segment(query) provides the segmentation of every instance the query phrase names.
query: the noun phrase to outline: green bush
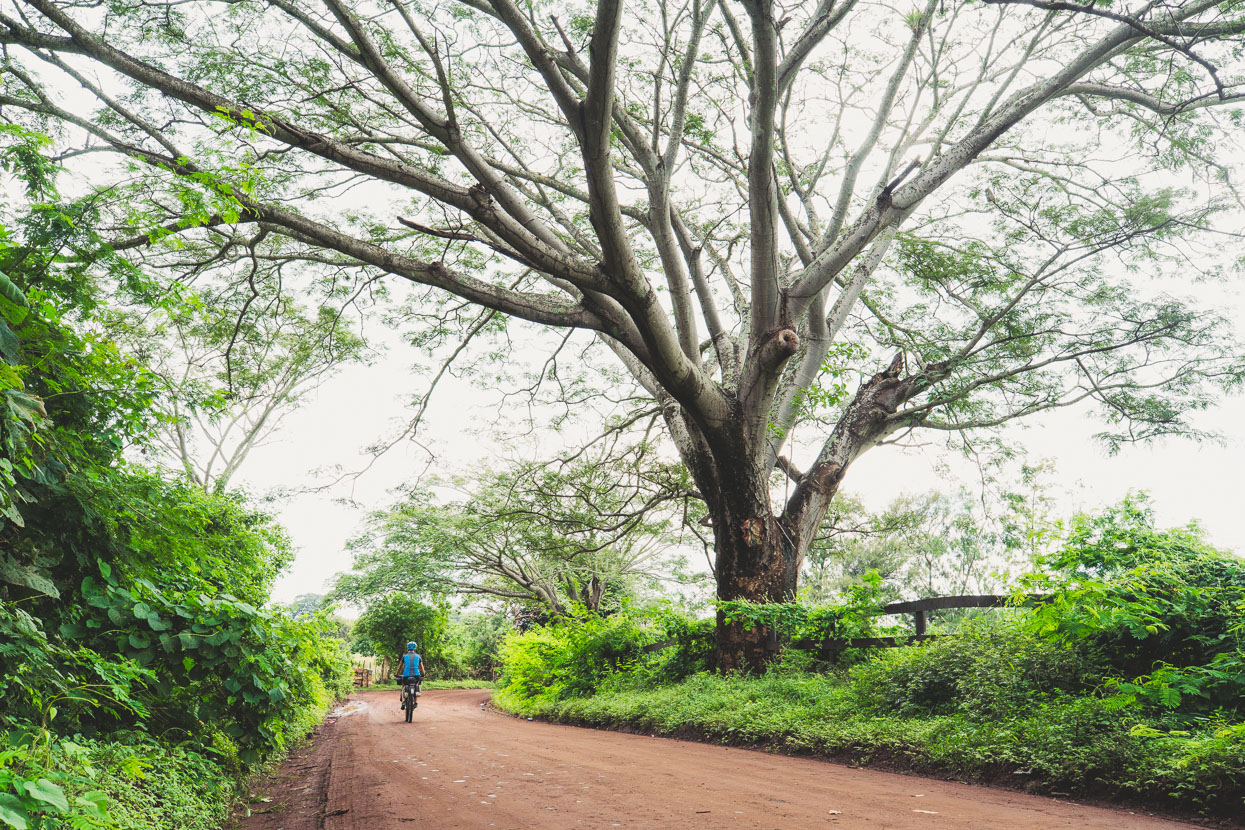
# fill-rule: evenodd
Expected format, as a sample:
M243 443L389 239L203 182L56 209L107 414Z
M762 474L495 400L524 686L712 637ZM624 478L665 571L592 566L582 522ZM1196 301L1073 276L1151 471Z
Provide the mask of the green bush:
M447 628L448 645L445 650L445 677L460 679L471 679L492 681L500 664L499 650L502 640L513 627L508 615L501 613L470 613L450 622Z
M510 633L502 642L500 653L505 668L501 683L507 692L527 699L542 698L555 699L591 695L611 678L624 677L635 669L641 660L643 647L658 640L658 632L636 613L627 609L605 617L579 609L571 616L544 626L532 626L527 631Z
M1078 654L1024 630L1014 617L968 620L955 635L911 647L876 651L871 659L851 670L852 688L862 705L875 712L905 716L942 715L961 711L983 717L1000 717L1031 708L1035 703L1058 693L1083 691L1097 682L1090 665Z
M1052 572L1028 579L1029 587L1054 592L1054 597L1025 617L1026 628L1038 637L1065 645L1096 665L1115 691L1153 713L1161 714L1174 724L1222 710L1245 714L1245 560L1209 546L1195 527L1160 530L1154 527L1152 511L1141 497L1133 497L1094 517L1079 517L1064 548L1044 562Z
M293 555L284 531L242 494L204 489L129 459L152 438L154 375L111 338L114 310L89 263L106 245L93 233L96 199L58 205L51 165L35 150L25 159L38 170L43 195L18 230L0 226L0 735L0 827L25 829L62 827L207 828L219 827L243 773L275 757L318 722L332 698L350 691L349 664L323 620L300 622L258 608ZM108 261L129 288L141 289L142 274L121 261Z
M212 830L223 821L244 773L262 761L277 757L316 726L333 700L350 692L351 677L342 642L324 636L331 623L317 618L297 622L226 597L178 597L177 602L147 584L128 589L98 581L85 592L93 599L62 632L48 634L39 619L8 603L0 603L0 687L5 694L0 723L0 827L29 828L72 826ZM76 733L71 739L56 733L71 724Z
M1212 718L1205 727L1195 732L1181 730L1165 733L1136 728L1133 733L1153 744L1154 770L1151 777L1137 782L1138 787L1157 787L1176 803L1195 805L1200 811L1239 816L1245 800L1245 723L1228 724Z
M182 830L215 830L224 824L235 801L239 782L220 760L190 746L162 744L142 732L112 735L107 740L83 741L84 758L96 771L94 783L107 798L111 814L119 826L136 830L162 830L167 827Z
M162 743L143 732L114 733L105 739L64 739L43 728L0 732L0 827L34 830L68 827L137 830L217 830L227 819L240 783L220 758L188 746Z
M695 674L711 670L714 663L716 621L712 618L697 620L671 608L661 608L654 615L654 622L660 632L656 640L671 643L668 647L650 654L641 665L638 678L641 682L662 684L677 682Z
M103 580L86 579L81 590L88 603L66 618L59 633L101 654L118 654L150 673L150 683L126 693L141 704L132 710L128 726L142 722L163 732L171 728L192 736L205 723L217 727L236 742L242 763L254 764L267 754L285 750L287 722L306 711L319 711L334 697L348 695L351 678L343 643L326 637L329 622L319 617L295 621L281 612L266 612L233 597L164 592L144 579L129 587L120 586L105 567ZM95 717L80 712L82 728L114 728L116 723L101 722L100 714L116 714L91 702ZM90 678L79 678L79 687L90 687Z
M108 811L108 797L94 784L95 771L86 759L82 747L59 739L45 728L26 731L0 731L0 824L18 830L35 830L69 825L81 828L108 828L117 826Z

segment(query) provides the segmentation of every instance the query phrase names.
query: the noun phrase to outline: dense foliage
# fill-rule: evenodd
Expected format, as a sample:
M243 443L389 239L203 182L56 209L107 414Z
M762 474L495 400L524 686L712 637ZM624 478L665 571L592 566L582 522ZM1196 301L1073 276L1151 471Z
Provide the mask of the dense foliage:
M1114 509L1074 520L1066 542L1018 591L1049 591L1047 602L984 613L959 624L953 635L914 647L842 654L838 666L821 666L806 653L789 647L766 675L714 675L704 670L712 653L712 620L694 621L671 613L583 617L511 635L504 645L505 675L499 702L517 712L597 725L624 725L665 733L698 733L711 739L868 760L1051 791L1116 796L1206 813L1240 815L1245 793L1245 561L1208 546L1195 527L1159 530L1145 501L1133 497ZM824 609L726 604L723 613L799 637L812 633L859 637L879 582L866 581L844 605ZM668 640L677 645L652 652L644 646Z
M1074 525L1066 546L1048 560L1052 574L1031 579L1030 585L1057 592L1053 601L1038 607L1026 623L1029 631L1060 642L1098 664L1113 668L1105 682L1137 704L1174 722L1226 714L1239 719L1245 708L1245 560L1213 550L1193 527L1159 532L1154 528L1152 512L1146 504L1132 499L1099 517L1079 519Z
M106 304L96 279L100 273L140 280L122 262L96 258L91 270L81 265L99 251L89 205L58 205L40 155L20 156L34 196L46 200L15 230L0 229L0 586L0 826L20 829L57 827L214 828L221 824L242 775L308 732L331 701L349 689L344 645L325 636L333 627L319 616L300 621L259 609L292 553L283 531L239 493L207 491L126 459L142 454L154 423L152 386L146 368L120 350L108 332Z
M357 652L376 655L388 659L390 667L395 667L406 650L406 642L415 641L425 665L425 673L443 676L446 666L446 644L447 610L443 605L431 605L420 602L407 594L393 593L370 604L352 627L352 646Z

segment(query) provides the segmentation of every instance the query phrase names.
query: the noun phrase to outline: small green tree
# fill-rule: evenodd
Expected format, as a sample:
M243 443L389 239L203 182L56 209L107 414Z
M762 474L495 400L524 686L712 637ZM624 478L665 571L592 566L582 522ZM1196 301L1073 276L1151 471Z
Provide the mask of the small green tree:
M424 604L408 594L392 593L371 604L356 622L352 631L355 641L363 643L374 653L396 663L404 652L406 642L413 640L419 643L420 651L431 673L442 673L446 666L445 652L448 615L445 606Z

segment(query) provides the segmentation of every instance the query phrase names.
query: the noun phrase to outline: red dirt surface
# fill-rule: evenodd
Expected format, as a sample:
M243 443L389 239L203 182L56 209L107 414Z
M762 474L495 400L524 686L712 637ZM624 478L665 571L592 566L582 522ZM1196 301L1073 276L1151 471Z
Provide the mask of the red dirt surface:
M1188 828L1196 825L1024 794L713 745L531 722L484 709L490 692L474 690L426 691L412 723L404 724L396 690L355 694L307 748L293 756L256 794L250 817L237 821L238 830L388 830L392 828L614 828L771 830L797 828L856 830L1047 830L1062 828L1093 830Z

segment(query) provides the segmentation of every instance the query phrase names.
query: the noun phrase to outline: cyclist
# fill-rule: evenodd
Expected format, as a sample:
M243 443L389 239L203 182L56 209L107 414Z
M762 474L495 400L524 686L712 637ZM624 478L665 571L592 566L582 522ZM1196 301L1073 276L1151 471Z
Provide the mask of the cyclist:
M419 696L423 671L422 658L417 652L417 643L413 641L407 643L407 652L403 656L398 678L400 686L405 686L409 677L416 687L416 695Z

